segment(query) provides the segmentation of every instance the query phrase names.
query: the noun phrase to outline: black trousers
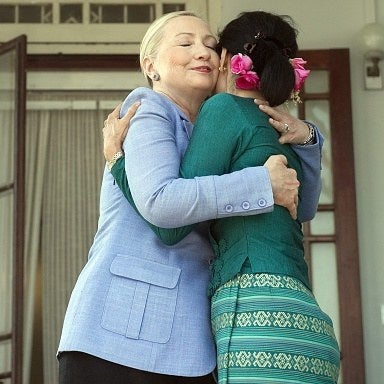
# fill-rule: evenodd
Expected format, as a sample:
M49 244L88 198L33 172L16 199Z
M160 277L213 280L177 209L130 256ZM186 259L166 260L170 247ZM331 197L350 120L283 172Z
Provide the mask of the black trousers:
M80 352L65 352L59 355L59 383L62 384L193 384L216 384L213 374L197 377L186 377L158 374L139 370L117 364Z

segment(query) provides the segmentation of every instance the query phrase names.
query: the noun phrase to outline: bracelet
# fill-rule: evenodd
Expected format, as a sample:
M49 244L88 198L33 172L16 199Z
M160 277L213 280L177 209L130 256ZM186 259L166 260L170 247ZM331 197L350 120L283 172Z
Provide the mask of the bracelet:
M110 161L106 161L106 166L110 172L113 166L116 162L119 159L124 156L123 152L121 151L117 151L119 152L116 152Z
M312 144L314 142L315 136L315 132L314 128L311 124L307 123L306 123L309 128L309 133L307 139L300 145L305 145Z

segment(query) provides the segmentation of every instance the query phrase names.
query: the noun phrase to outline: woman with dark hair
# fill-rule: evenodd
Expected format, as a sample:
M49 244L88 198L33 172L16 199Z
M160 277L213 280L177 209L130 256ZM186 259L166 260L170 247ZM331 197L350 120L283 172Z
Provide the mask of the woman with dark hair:
M211 299L211 322L217 349L218 380L220 384L236 383L309 383L324 384L337 383L339 371L339 350L331 319L322 311L312 293L303 248L301 222L292 218L286 208L276 205L272 213L251 216L219 218L210 223L209 234L215 257L211 262L211 277L209 285L209 295ZM244 13L228 24L220 34L217 50L220 56L220 71L215 94L204 103L195 122L193 134L181 164L180 174L187 179L214 174L220 175L252 166L262 165L270 155L283 154L288 160L288 166L296 170L299 180L303 177L300 160L290 146L280 144L279 135L269 123L268 116L254 106L254 98L265 100L272 106L280 105L289 99L299 100L298 92L309 72L304 69L305 60L296 57L298 48L296 38L297 32L291 24L291 18L258 11ZM167 244L174 244L188 234L192 226L169 230L151 226L157 235ZM132 203L127 187L123 160L119 160L111 171L121 188ZM129 134L125 143L126 154L135 151L139 143ZM299 188L299 214L302 207L302 192Z
M337 383L339 368L339 348L334 334L332 321L319 307L312 293L302 243L303 236L300 222L292 219L284 208L277 206L271 214L248 217L216 220L209 229L216 257L212 264L212 272L209 292L211 296L211 319L218 352L219 383L317 383ZM300 162L289 146L280 144L275 130L269 126L267 117L253 108L252 98L264 99L272 106L280 105L290 98L299 99L298 93L308 73L303 67L304 61L296 57L298 48L296 39L297 33L290 18L259 11L243 13L224 28L219 37L218 49L221 56L220 67L228 69L219 75L217 90L222 93L209 99L201 109L190 144L182 163L181 172L184 177L200 176L215 172L219 174L260 163L271 154L282 153L288 158L288 166L295 168L300 180L302 176ZM299 189L299 212L301 194Z

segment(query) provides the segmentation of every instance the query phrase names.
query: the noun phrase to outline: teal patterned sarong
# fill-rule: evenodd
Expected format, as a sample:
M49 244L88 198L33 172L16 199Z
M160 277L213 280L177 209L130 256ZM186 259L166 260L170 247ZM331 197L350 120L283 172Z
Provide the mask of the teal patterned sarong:
M265 274L247 274L240 274L220 287L212 298L212 307L211 320L218 351L218 384L290 384L336 384L339 375L340 354L331 319L320 309L311 291L296 279L284 276Z

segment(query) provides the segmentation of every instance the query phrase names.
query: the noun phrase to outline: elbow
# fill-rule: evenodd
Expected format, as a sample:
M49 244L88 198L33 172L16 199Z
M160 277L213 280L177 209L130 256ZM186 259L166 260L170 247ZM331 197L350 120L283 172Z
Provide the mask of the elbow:
M309 215L308 214L304 215L302 214L298 215L298 221L301 223L309 222L310 221L315 217L315 213Z
M171 204L167 202L159 202L147 201L139 207L139 203L137 206L139 210L141 215L150 223L155 226L168 229L172 228L176 228L185 225L186 217L179 213L175 212L174 207L174 202Z
M301 223L307 222L312 220L315 216L317 212L317 202L315 203L314 201L314 203L305 207L303 205L299 206L297 218Z
M174 231L176 230L171 230L167 229L165 230L161 228L154 229L157 236L161 241L164 244L168 246L172 246L176 244L182 240L184 236L183 235L179 235Z
M177 226L173 224L172 216L170 216L161 212L158 213L152 210L149 212L143 211L141 214L148 222L157 227L165 228L167 229L176 227ZM162 239L165 244L166 242Z
M155 202L151 199L145 200L140 200L140 198L135 200L136 206L139 212L145 220L146 220L151 224L157 227L166 228L173 228L176 226L172 224L175 218L172 219L173 213L169 213L167 209L164 209L163 205Z
M172 246L176 244L181 240L179 239L173 239L166 237L161 237L161 241L166 245L168 246Z

